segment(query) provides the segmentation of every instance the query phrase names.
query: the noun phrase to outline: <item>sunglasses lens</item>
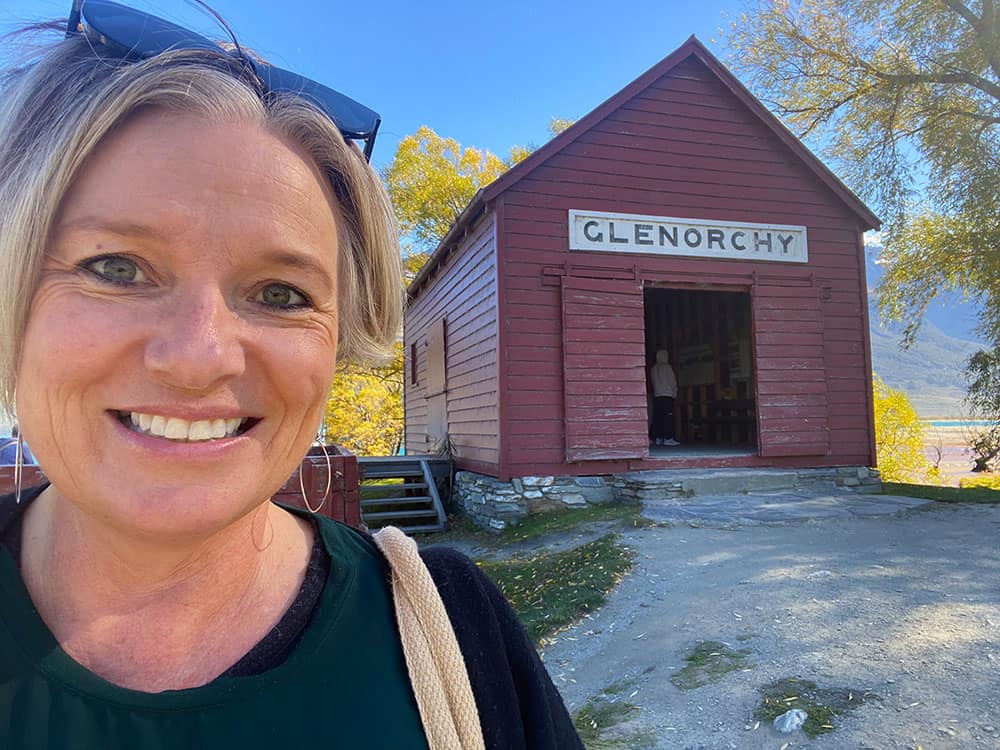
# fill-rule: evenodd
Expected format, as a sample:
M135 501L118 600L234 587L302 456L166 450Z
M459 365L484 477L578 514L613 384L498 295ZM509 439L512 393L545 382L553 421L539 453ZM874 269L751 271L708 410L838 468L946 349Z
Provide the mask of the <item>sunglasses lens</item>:
M377 128L380 118L377 113L343 94L290 71L266 65L258 65L258 72L270 91L291 93L308 100L327 114L337 125L345 137L355 139L366 139L372 136Z
M120 48L127 57L134 59L148 58L172 49L201 49L220 52L219 45L194 32L159 18L107 0L84 0L81 12L86 27L99 35L99 42ZM253 66L268 91L294 94L311 102L331 118L346 138L365 141L365 158L370 158L376 132L380 123L380 117L377 113L343 94L290 71L255 62Z
M202 49L218 51L218 45L187 29L154 16L139 13L130 8L102 0L85 0L81 10L86 26L99 33L102 37L127 51L129 57L141 59L154 56L170 49Z

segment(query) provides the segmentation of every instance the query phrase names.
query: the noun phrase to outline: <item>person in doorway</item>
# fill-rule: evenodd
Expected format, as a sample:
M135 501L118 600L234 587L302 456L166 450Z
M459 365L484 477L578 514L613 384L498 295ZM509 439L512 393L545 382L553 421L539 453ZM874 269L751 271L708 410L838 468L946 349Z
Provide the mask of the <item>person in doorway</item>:
M677 379L669 360L669 353L664 349L657 350L656 363L650 368L650 376L653 392L653 424L652 428L654 445L676 446L680 443L675 439L674 426L674 406L677 393Z

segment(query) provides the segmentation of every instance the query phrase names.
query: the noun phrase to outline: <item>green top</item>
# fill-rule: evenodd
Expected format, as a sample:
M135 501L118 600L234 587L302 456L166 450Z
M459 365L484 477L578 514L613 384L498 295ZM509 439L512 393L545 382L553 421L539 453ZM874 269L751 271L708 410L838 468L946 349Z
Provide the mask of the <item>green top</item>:
M421 749L428 748L407 674L382 558L358 533L326 519L320 519L321 538L331 558L330 574L312 619L294 651L283 664L260 675L219 679L199 688L148 694L113 685L79 665L63 651L34 608L14 561L6 551L0 552L0 748L7 750L61 748L76 750L144 750L210 748L288 750L307 747Z

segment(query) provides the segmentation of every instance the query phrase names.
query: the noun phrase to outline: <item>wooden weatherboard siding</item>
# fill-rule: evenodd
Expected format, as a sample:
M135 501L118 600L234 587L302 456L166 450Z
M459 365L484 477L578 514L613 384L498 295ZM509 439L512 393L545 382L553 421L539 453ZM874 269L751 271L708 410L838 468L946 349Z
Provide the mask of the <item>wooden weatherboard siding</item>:
M862 233L879 221L694 38L477 194L412 286L407 341L425 331L435 317L447 317L448 419L455 439L451 392L457 373L452 362L452 318L483 309L486 285L457 281L485 262L485 227L494 215L499 298L485 303L501 324L475 340L486 369L474 375L481 387L467 397L499 404L499 422L484 420L461 426L470 446L490 443L477 454L498 478L555 474L610 474L638 469L676 467L684 462L647 456L645 369L649 354L644 323L645 291L694 300L701 294L730 294L728 309L744 309L752 360L752 384L745 398L754 400L754 451L720 460L719 466L793 466L874 465L871 377ZM569 224L572 211L604 216L660 217L683 226L716 227L730 245L743 224L799 229L808 251L795 262L725 254L709 257L602 248L586 242L571 243ZM427 413L416 389L407 391L408 448L421 436ZM477 444L472 424L481 424L485 432ZM710 465L692 457L690 466ZM497 380L485 376L493 366Z
M826 456L830 451L829 414L827 394L823 320L819 292L809 281L791 281L784 283L780 280L755 284L752 290L752 306L759 429L760 455L765 457L788 456Z
M498 433L499 425L497 382L497 280L494 215L489 211L473 228L428 284L422 295L411 301L404 330L404 350L408 355L405 397L406 453L419 454L434 446L427 436L429 421L433 421L432 411L440 404L455 453L460 465L482 471L497 471L499 463ZM428 344L443 319L445 370L443 395L428 397L427 388L431 374L428 370ZM412 381L412 344L416 344L416 385Z
M635 281L610 281L605 279L565 276L562 283L563 323L563 379L564 383L566 460L572 462L585 460L641 458L648 454L644 362L643 302L641 285Z
M641 333L641 285L683 289L751 290L759 453L743 465L873 464L866 393L870 377L863 307L865 296L864 268L857 240L866 223L696 56L687 57L578 134L504 188L501 260L505 290L505 325L510 333L501 362L507 408L503 438L510 443L502 476L548 473L607 473L644 467L654 462L641 458L646 443L644 376L614 378L596 368L572 370L580 328L568 319L551 279L562 276L562 291L578 277L588 275L608 290L622 282L635 287L639 316L634 326L606 339L608 364L618 364L635 347L642 357L642 344L630 340ZM571 251L567 224L570 210L592 211L806 227L809 249L808 263L790 263L657 256L652 254ZM601 381L604 394L619 399L618 423L585 426L582 416L599 405L579 391L588 377ZM594 337L620 313L609 305L602 321L592 320ZM628 433L629 446L622 448L618 429Z

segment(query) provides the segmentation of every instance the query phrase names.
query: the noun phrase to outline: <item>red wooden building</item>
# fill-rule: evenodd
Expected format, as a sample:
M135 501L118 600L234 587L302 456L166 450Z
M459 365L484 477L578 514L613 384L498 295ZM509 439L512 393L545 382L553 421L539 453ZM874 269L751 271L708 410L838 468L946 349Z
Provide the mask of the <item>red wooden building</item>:
M436 449L447 435L459 467L504 482L528 476L605 477L638 470L678 467L870 467L875 461L863 232L880 221L693 37L680 48L476 195L412 284L404 337L407 350L406 451L417 454ZM675 416L679 447L650 446L647 371L661 347L669 350L679 384Z

